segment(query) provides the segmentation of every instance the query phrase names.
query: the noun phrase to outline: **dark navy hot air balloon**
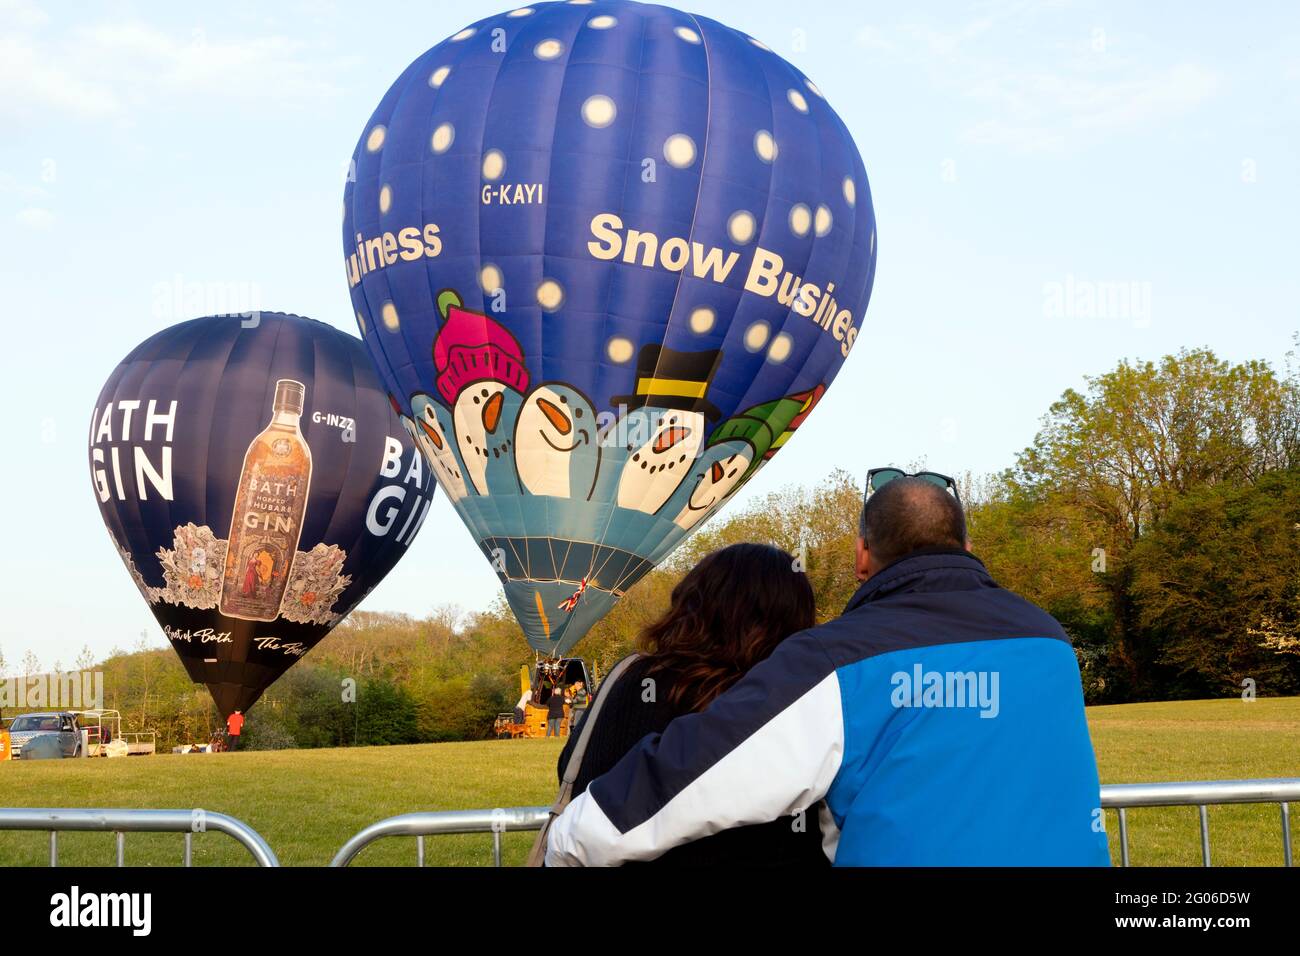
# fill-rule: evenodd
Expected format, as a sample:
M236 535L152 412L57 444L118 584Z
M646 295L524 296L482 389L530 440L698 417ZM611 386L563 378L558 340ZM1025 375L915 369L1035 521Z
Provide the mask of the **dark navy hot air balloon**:
M225 316L196 319L168 328L137 346L116 368L100 393L90 427L90 467L101 514L131 575L194 681L206 684L223 716L249 708L272 682L315 645L387 574L404 553L427 514L435 483L358 340L323 323L292 315L263 313L250 317Z
M711 20L661 6L602 2L538 4L480 21L455 34L413 62L385 95L360 137L344 200L345 267L358 322L389 389L400 397L438 480L492 563L529 641L540 652L559 655L574 644L635 583L780 449L833 381L859 336L875 272L875 221L865 169L850 135L813 82L757 40Z

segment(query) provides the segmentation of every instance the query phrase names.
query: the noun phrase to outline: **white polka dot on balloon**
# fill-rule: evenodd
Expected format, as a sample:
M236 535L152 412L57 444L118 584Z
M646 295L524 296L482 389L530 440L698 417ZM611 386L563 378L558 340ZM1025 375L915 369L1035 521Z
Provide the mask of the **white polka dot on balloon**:
M436 89L441 87L451 72L451 66L441 66L431 74L429 82L432 87Z
M359 328L363 336L367 333L367 325L364 317L360 311L356 311L355 313Z
M754 136L754 149L758 158L765 163L772 163L778 154L778 147L771 133L766 130L759 130Z
M824 205L819 205L815 213L814 224L815 234L819 237L827 235L830 232L832 224L832 215L830 209Z
M856 201L856 190L855 183L851 176L845 176L843 183L843 193L846 201L850 206L854 206Z
M538 43L534 49L534 55L539 59L546 61L553 60L559 57L562 53L564 48L562 43L557 39L546 39Z
M812 225L812 214L808 206L802 203L797 203L791 209L789 216L789 225L792 232L797 236L803 237L807 235Z
M485 153L482 164L482 174L484 179L489 180L499 179L505 170L506 161L503 153L497 149L492 149Z
M712 330L716 321L716 314L712 308L705 306L701 306L692 311L689 318L690 329L697 334L705 334Z
M810 91L820 98L825 99L824 95L817 85L812 82L812 81L805 78L805 84Z
M443 123L436 128L431 138L431 147L433 152L439 154L446 152L450 147L454 140L454 127L449 123Z
M379 198L379 206L381 213L387 213L391 207L392 201L392 188L388 185L383 185L380 191Z
M564 303L564 292L562 286L554 279L545 279L538 286L536 295L538 303L545 311L552 312L556 310Z
M519 18L531 15L535 11L530 7L523 7L510 11L507 16L511 18Z
M756 38L750 37L749 42L758 48L767 52L771 52L771 49L764 43Z
M634 344L629 338L617 336L610 339L607 345L607 354L610 360L617 364L623 364L631 360L634 353Z
M479 275L480 286L485 293L494 293L503 288L503 277L499 267L493 264L485 264L481 269Z
M809 110L807 100L798 90L790 89L787 93L787 98L792 107L801 113L808 113Z
M585 123L594 128L605 128L613 123L617 115L617 107L611 98L602 94L597 94L588 98L582 105L581 113Z
M395 305L390 301L384 303L381 310L381 316L383 324L387 330L394 333L400 331L400 323L398 314Z
M386 128L382 125L377 125L371 129L367 137L366 143L366 147L369 152L376 152L382 148L386 137Z
M451 42L460 42L473 36L475 32L474 28L470 27L462 30L457 33L450 38Z
M747 350L754 352L761 350L767 343L770 333L770 326L765 322L759 321L750 325L746 330L744 337L744 344Z
M663 152L665 159L671 166L681 169L690 167L694 163L696 156L696 147L694 142L687 134L672 134L666 139Z
M742 245L749 243L754 237L756 229L756 224L753 214L745 210L740 210L733 213L727 221L727 232L733 242Z
M767 358L774 363L781 363L788 359L792 351L793 343L792 337L788 333L782 332L775 336L768 350Z
M699 44L701 41L700 35L695 31L685 26L678 26L673 30L676 36L686 42L693 44Z
M617 18L611 15L602 15L591 18L587 23L587 26L593 29L600 30L604 30L612 28L617 25Z

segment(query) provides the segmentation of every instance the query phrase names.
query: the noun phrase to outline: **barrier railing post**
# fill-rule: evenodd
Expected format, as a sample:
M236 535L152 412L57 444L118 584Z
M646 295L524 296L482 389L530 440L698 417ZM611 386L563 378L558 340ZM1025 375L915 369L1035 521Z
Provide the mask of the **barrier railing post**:
M1288 802L1284 801L1280 803L1283 834L1284 862L1284 866L1289 867L1293 866L1292 849L1292 844L1290 830L1290 819L1289 806Z
M1202 865L1205 867L1211 867L1208 821L1208 814L1206 805L1202 804L1198 807L1199 811L1200 829L1202 853Z

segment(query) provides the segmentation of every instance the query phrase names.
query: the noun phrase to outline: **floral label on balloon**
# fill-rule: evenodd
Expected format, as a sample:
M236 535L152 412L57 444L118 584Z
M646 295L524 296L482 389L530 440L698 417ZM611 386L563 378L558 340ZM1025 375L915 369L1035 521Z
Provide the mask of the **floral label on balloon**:
M137 571L134 576L149 603L163 602L201 610L216 608L221 593L223 568L229 542L216 537L209 527L189 524L176 528L173 549L159 549L158 560L163 569L165 587L149 588ZM338 546L319 543L307 552L295 552L290 575L275 617L297 623L333 625L339 617L334 612L335 602L352 581L351 577L341 573L347 554Z
M347 554L337 546L319 543L308 552L298 552L293 563L291 575L280 606L280 617L293 622L308 624L334 624L339 616L333 613L334 603L351 582L351 577L340 573Z
M158 558L163 571L165 586L155 590L160 600L197 609L209 609L217 607L221 586L222 573L227 551L227 541L216 538L210 528L189 523L176 529L172 549L159 549Z

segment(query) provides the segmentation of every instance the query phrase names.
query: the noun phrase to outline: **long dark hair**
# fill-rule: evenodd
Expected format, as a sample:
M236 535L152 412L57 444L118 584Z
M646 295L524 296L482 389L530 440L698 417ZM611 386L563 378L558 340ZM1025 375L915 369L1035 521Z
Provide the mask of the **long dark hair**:
M669 702L680 709L701 710L771 652L787 637L815 624L815 597L805 574L794 569L794 557L771 545L744 543L729 546L707 555L673 589L668 612L642 632L641 644L651 663L648 675L669 670L674 675L667 692Z

